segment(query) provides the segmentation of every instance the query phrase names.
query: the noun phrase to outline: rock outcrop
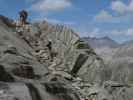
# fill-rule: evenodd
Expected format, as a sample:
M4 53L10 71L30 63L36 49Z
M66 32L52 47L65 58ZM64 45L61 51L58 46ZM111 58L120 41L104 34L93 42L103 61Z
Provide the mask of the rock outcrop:
M57 26L50 25L48 26L46 22L41 22L43 23L35 24L40 28L42 35L41 33L40 37L43 37L43 41L47 40L45 38L52 41L53 49L57 54L57 55L53 63L54 63L58 64L54 66L55 70L64 71L68 72L69 73L74 74L80 77L86 81L93 83L103 81L107 79L105 78L104 78L102 74L103 74L104 70L106 73L106 67L105 67L103 62L102 59L100 59L89 45L82 41L81 40L79 36L72 30L66 27L59 25L55 25ZM56 63L58 62L59 64ZM104 76L106 76L105 74ZM57 61L58 60L60 61Z

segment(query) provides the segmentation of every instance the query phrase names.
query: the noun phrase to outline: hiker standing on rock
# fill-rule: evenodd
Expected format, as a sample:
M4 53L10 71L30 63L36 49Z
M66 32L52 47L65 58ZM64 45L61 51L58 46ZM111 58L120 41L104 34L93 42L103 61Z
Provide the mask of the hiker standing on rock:
M23 10L19 12L20 19L21 25L25 25L27 22L26 21L28 16L28 12L25 10Z

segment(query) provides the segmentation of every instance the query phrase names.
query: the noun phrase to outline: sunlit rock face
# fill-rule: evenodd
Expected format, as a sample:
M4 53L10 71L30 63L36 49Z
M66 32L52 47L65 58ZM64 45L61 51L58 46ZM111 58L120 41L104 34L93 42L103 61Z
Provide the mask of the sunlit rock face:
M46 24L48 23L44 22L41 22L43 23L39 23L38 26L42 32L41 37L44 37L44 41L46 40L45 37L46 38L52 41L53 45L53 49L58 54L55 60L55 62L58 58L60 60L60 64L57 66L56 67L57 70L66 71L74 75L77 75L86 81L93 83L102 81L106 80L106 77L103 77L103 71L105 75L106 73L106 68L101 58L99 58L90 46L81 40L79 36L72 30L67 27L65 27L61 25L57 25L55 26L51 25L47 26Z

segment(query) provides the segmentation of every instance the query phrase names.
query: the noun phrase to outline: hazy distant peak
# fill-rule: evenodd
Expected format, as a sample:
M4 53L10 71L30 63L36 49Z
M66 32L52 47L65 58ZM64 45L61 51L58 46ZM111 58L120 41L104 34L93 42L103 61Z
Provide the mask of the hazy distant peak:
M115 41L110 38L111 37L106 36L104 37L99 37L101 38L93 37L86 37L82 38L83 40L91 45L91 47L95 48L108 47L112 47L110 48L115 47L117 47L119 44Z

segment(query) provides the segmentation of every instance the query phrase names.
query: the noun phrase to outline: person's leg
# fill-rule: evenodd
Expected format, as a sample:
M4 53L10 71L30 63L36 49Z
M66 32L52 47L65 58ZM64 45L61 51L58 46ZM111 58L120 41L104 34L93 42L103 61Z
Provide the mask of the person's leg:
M20 16L20 25L24 24L23 23L23 18L24 17Z
M23 15L22 22L23 27L25 24L25 17Z
M25 14L24 19L24 24L28 23L27 22L27 16Z

